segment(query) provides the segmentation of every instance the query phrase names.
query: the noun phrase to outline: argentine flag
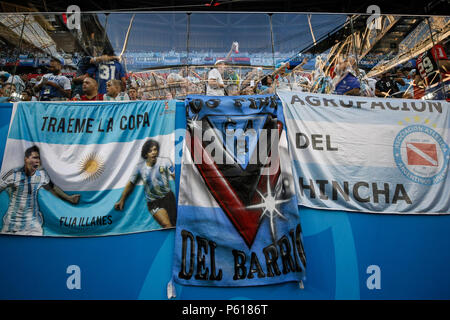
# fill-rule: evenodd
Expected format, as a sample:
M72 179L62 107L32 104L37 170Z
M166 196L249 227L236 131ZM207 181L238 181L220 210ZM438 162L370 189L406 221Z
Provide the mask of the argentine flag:
M40 150L41 165L53 183L69 195L80 194L80 200L76 205L62 200L43 188L38 191L39 210L43 219L43 235L52 236L98 236L148 231L162 228L153 217L148 208L142 179L137 183L121 211L114 209L137 164L143 160L141 153L143 144L150 139L155 140L159 145L158 158L165 163L174 163L175 121L175 113L176 101L166 101L100 102L36 102L18 103L14 105L1 171L3 175L12 169L24 167L24 151L35 144ZM3 217L9 205L8 193L3 191L0 195L0 217ZM170 187L175 195L175 182L170 178ZM161 167L160 174L164 173L166 169ZM3 222L0 218L0 228Z

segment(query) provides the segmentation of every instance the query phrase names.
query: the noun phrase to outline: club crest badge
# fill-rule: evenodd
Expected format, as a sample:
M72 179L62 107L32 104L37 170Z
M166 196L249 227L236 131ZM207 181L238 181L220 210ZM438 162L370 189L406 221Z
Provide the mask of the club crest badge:
M394 142L394 158L399 169L406 177L416 183L427 185L437 184L443 181L450 157L449 147L441 136L436 131L429 127L421 124L404 127L397 135Z

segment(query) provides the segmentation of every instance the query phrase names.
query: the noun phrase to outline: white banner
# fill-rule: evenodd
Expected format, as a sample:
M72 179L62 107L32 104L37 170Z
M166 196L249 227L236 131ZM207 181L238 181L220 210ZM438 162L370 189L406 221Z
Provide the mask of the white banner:
M450 214L449 143L450 112L448 102L405 99L387 99L315 94L279 90L278 94L283 103L291 155L296 181L296 190L300 205L323 209L341 210L380 213L427 214Z

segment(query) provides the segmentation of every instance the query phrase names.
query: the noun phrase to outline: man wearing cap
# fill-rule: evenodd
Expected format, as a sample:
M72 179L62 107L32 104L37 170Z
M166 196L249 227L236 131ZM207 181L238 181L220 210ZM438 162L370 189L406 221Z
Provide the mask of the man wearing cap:
M40 91L40 101L60 101L69 99L71 96L71 83L69 79L61 74L62 65L60 60L53 58L51 59L49 69L50 73L45 74L40 81L34 88L35 92Z
M207 89L206 94L210 96L222 96L226 95L224 90L225 86L222 77L225 67L225 61L223 60L217 60L215 64L215 68L212 69L208 74Z
M208 75L208 79L206 84L206 94L212 96L225 96L225 85L222 77L224 73L225 69L225 63L229 60L233 50L238 54L238 42L233 42L230 50L224 59L220 59L215 62L215 68L209 71Z

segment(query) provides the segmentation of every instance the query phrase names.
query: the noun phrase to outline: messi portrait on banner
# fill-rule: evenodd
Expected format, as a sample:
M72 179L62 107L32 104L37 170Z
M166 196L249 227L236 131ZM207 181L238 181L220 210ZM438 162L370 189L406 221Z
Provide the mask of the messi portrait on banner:
M291 281L301 282L304 278L306 263L291 166L288 156L287 143L282 109L273 95L233 96L222 97L188 96L186 100L187 125L181 172L173 270L173 280L179 284L205 286L248 286L272 284Z
M174 151L175 101L139 101L135 102L80 102L60 103L46 102L18 103L14 105L2 166L0 184L0 231L4 234L51 236L95 236L124 234L170 228L175 227L176 217Z
M23 235L43 235L43 220L42 213L40 212L37 198L39 189L42 187L61 199L73 204L77 204L80 198L80 194L68 195L65 193L51 181L45 169L41 167L40 158L40 149L36 146L32 146L24 151L24 166L15 168L2 175L0 182L0 192L8 189L9 199L8 208L3 218L3 225L0 233Z

